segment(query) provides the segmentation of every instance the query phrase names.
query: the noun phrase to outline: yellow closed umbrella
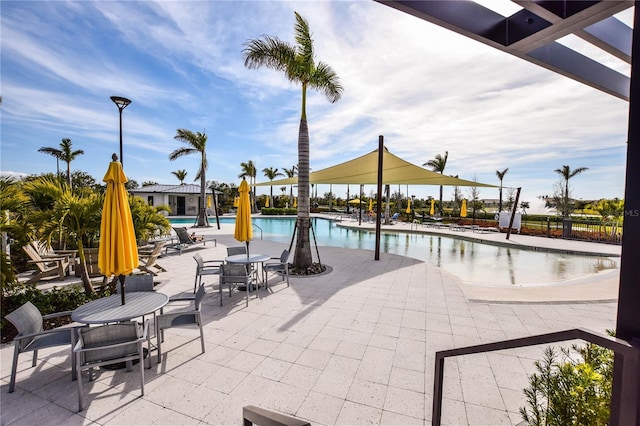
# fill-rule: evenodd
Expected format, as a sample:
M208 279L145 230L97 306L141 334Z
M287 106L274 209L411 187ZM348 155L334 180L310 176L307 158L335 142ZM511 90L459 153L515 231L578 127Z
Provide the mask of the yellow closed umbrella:
M246 242L247 248L247 258L249 255L249 243L253 236L252 230L251 213L251 209L249 197L249 185L244 178L240 185L239 190L240 195L239 198L235 224L234 237L238 242Z
M409 199L406 201L408 202L407 207L405 212L408 214L411 213L411 200Z
M207 196L207 208L211 208L211 196Z
M102 213L98 262L99 269L103 275L108 276L114 275L120 277L122 304L125 304L125 275L130 274L139 264L136 237L125 183L128 181L116 154L113 154L108 170L103 179L107 186Z
M265 206L266 207L268 208L270 204L270 200L269 197L266 197Z
M370 199L369 202L368 211L373 211L373 199Z
M435 200L433 199L431 199L430 214L432 216L434 216L435 212Z
M236 208L238 207L238 203L239 197L234 197L233 207L237 207Z
M297 197L294 197L294 201L293 208L297 208Z
M463 199L462 201L460 213L460 217L466 217L467 215L467 204L466 199Z

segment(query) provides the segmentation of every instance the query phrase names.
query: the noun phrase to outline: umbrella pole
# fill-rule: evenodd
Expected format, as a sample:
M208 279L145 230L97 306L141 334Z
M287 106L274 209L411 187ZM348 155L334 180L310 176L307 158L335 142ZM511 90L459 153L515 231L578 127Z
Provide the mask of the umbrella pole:
M121 274L118 277L120 283L121 289L121 304L124 305L125 305L125 275Z

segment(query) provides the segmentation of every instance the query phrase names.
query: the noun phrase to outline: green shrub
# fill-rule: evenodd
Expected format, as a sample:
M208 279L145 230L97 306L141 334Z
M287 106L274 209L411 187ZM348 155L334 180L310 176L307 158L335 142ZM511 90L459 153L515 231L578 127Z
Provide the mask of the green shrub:
M609 420L613 370L613 351L590 343L585 346L573 345L571 349L561 349L562 356L551 347L545 349L543 361L535 361L536 372L529 377L529 387L524 390L527 402L527 407L521 407L519 411L526 424L535 426L586 425L607 425Z
M264 215L297 215L297 209L293 208L279 208L263 207L261 210L261 214Z
M109 291L107 287L101 292L89 297L81 286L75 286L55 287L47 292L43 292L33 286L24 284L20 284L3 293L1 303L2 318L0 324L0 329L2 336L2 343L12 340L16 333L16 331L12 324L5 319L5 314L12 312L28 301L34 304L40 311L44 315L64 311L70 311L91 300L109 295ZM70 318L60 322L45 324L45 329L52 328L70 322Z

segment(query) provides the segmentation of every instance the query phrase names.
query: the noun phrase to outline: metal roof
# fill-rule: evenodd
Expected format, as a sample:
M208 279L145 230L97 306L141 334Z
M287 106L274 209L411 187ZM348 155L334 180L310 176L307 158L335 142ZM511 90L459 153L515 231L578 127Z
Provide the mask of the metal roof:
M554 1L544 0L511 0L516 7L516 12L506 16L471 0L432 0L422 1L374 0L378 2L440 26L531 62L625 100L629 100L630 76L614 69L608 61L602 61L599 55L587 55L556 41L568 35L575 35L626 64L631 64L632 28L613 16L633 6L633 0L597 0L587 1L565 0ZM507 0L492 0L491 3L503 3Z
M193 184L175 185L169 185L157 184L153 185L144 186L130 190L129 192L134 193L154 193L177 194L189 194L200 195L200 185ZM217 194L223 194L219 191L216 191ZM208 189L206 193L210 193Z

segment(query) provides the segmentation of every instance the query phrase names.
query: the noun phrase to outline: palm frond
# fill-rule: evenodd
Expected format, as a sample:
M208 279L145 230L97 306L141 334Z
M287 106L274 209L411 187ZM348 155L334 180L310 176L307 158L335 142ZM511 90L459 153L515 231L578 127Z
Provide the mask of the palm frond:
M342 97L343 88L336 73L329 65L322 62L319 62L309 82L309 86L322 92L332 104L337 101Z

